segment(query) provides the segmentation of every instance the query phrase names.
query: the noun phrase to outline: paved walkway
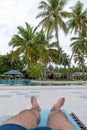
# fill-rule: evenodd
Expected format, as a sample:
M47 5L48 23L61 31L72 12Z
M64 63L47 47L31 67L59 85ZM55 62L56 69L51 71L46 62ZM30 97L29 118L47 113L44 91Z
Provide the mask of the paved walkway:
M42 109L50 109L51 107L57 100L58 99L62 97L65 97L66 101L64 105L63 109L67 110L69 112L74 112L87 127L87 87L78 87L78 85L75 89L74 85L71 89L71 87L65 87L61 86L61 88L59 87L50 86L48 87L43 87L41 86L37 87L31 86L33 87L6 87L0 88L0 122L8 117L17 113L22 110L26 109L31 108L30 99L31 96L34 95L37 97Z

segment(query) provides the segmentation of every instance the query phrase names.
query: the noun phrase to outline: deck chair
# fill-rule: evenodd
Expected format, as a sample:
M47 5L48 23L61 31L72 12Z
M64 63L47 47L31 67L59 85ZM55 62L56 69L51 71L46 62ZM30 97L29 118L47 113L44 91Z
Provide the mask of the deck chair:
M64 112L64 113L67 117L69 121L73 124L76 129L77 130L87 130L87 128L79 119L74 113L70 113L70 114L65 110L62 109L61 111ZM49 115L51 111L49 110L42 110L40 113L41 118L39 123L38 126L38 127L43 126L47 126L48 118Z
M61 111L64 112L64 113L67 117L69 121L73 124L76 129L77 130L87 130L87 128L79 119L74 113L70 113L70 114L65 110L62 109ZM49 115L51 111L49 110L41 110L40 113L40 118L41 116L40 121L37 127L46 126L47 126L48 118ZM11 116L4 115L6 116L2 116L0 119L0 124L4 121L10 117Z
M87 130L87 128L81 121L74 113L70 113L71 116L74 120L79 126L82 130Z

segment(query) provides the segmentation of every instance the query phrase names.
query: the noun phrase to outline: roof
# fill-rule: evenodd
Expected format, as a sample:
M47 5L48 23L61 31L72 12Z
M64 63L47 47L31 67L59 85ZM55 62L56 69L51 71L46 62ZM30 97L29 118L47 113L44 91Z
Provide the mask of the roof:
M8 71L2 74L7 75L22 75L24 74L17 70L12 70Z
M79 76L85 74L83 75L87 75L87 72L82 73L84 72L75 72L71 74L73 75L71 76Z

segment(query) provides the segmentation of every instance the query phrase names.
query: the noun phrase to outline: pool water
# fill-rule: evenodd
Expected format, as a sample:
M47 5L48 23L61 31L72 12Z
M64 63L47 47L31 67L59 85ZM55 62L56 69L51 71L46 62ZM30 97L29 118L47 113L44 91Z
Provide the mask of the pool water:
M5 85L12 86L17 86L15 85L20 86L84 86L82 85L87 86L87 82L77 81L79 82L72 82L74 81L70 82L66 81L68 82L64 81L66 82L60 81L62 82L57 81L53 81L52 83L51 81L45 82L47 81L42 82L36 81L36 82L31 80L25 79L4 79L0 80L0 86L7 86Z
M28 85L33 85L37 84L30 81L31 80L19 79L21 80L17 79L6 79L8 80L2 79L4 80L0 80L0 85L4 85L2 86L7 85L11 85L9 86L16 85L22 85L20 86L25 85L25 86Z

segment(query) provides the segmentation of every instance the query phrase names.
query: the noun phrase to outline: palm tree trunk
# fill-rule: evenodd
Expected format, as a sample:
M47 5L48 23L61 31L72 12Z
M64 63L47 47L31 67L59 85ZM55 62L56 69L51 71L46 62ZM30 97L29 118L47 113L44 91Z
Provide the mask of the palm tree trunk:
M59 52L65 66L65 64L64 59L62 55L61 48L59 44L58 32L58 28L57 25L55 30L56 32L56 36L58 47Z
M58 27L56 25L55 32L56 37L57 41L58 49L60 51L59 41L58 34Z
M47 64L48 62L45 63L45 68L44 77L45 81L47 78Z
M83 76L83 80L85 80L85 76L84 63L84 51L83 49L82 56L82 70ZM80 24L79 31L79 35L80 39L79 41L81 44L81 35L82 31L81 26Z
M84 67L85 69L84 62L84 53L82 53L82 70L83 76L83 80L85 80L85 70Z
M68 75L66 69L65 61L64 60L61 50L59 43L58 32L58 26L56 26L55 31L56 38L57 40L58 48L60 56L61 57L63 62L66 75Z
M39 64L38 63L36 64L39 70L41 76L41 80L44 80L44 75Z

